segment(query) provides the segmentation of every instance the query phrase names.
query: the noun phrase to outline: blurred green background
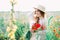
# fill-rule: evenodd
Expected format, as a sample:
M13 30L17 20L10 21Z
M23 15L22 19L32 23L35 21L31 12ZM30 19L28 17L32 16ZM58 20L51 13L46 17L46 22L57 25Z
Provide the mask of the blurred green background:
M26 40L25 36L26 38L26 34L29 30L29 25L30 27L29 23L29 19L32 18L32 12L27 11L29 12L23 12L17 11L14 13L15 19L17 21L11 22L15 24L14 25L18 26L17 27L17 28L14 34L15 35L15 39L12 39L8 36L10 32L7 32L7 27L9 26L10 20L9 22L11 15L10 17L10 12L8 11L9 12L5 11L6 12L2 11L1 13L0 11L0 40L10 40L8 39L15 40ZM60 11L48 11L47 13L46 11L46 16L48 24L46 26L47 30L46 28L46 40L60 40L60 28L59 30L60 26ZM12 33L11 35L13 35Z

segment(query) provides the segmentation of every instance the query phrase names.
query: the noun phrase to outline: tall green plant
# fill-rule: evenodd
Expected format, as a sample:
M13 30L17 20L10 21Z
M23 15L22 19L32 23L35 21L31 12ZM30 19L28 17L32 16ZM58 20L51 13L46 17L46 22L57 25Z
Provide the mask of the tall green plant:
M26 22L25 23L22 23L21 21L16 21L16 24L18 28L17 29L15 33L15 38L16 38L16 40L23 40L23 38L25 38L26 34L28 32L29 29L29 23ZM25 39L24 40L25 40Z

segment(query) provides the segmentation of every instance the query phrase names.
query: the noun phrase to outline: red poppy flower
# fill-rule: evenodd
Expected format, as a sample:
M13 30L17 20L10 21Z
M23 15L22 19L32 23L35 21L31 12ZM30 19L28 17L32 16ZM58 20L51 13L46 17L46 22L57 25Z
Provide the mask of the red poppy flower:
M41 27L41 25L37 23L34 23L32 26L32 30L36 30Z

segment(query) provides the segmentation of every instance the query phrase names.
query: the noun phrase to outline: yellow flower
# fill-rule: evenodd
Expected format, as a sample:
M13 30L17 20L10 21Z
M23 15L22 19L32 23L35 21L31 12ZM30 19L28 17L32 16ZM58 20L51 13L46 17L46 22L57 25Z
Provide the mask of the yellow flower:
M50 28L53 28L51 25Z
M15 36L13 31L9 33L8 36L9 37L11 37L9 38L15 40Z
M14 24L13 27L12 31L15 32L17 28L16 24L15 26Z
M13 0L10 0L10 2L13 2Z
M11 39L15 39L15 36L13 35L12 34Z
M11 28L10 30L10 27L7 27L7 32L10 32Z
M60 16L56 16L56 19L59 19L60 17Z
M10 37L15 33L13 32L11 32L7 35Z
M10 0L11 3L16 3L16 0Z

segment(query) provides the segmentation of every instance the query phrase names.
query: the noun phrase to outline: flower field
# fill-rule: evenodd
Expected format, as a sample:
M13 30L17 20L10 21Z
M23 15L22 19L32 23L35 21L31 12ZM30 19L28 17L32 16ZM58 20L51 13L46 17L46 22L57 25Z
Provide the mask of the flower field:
M28 16L24 14L20 14L18 15L18 13L15 16L15 17L13 17L13 20L10 20L10 18L11 16L9 14L6 16L6 15L3 15L2 16L0 15L0 40L28 40L26 39L26 35L27 33L30 29L29 27L30 26L28 21ZM46 27L46 40L60 40L60 16L51 16L47 19L48 20L48 23ZM8 18L7 17L8 16ZM18 15L18 16L17 15ZM6 17L6 18L5 17Z

